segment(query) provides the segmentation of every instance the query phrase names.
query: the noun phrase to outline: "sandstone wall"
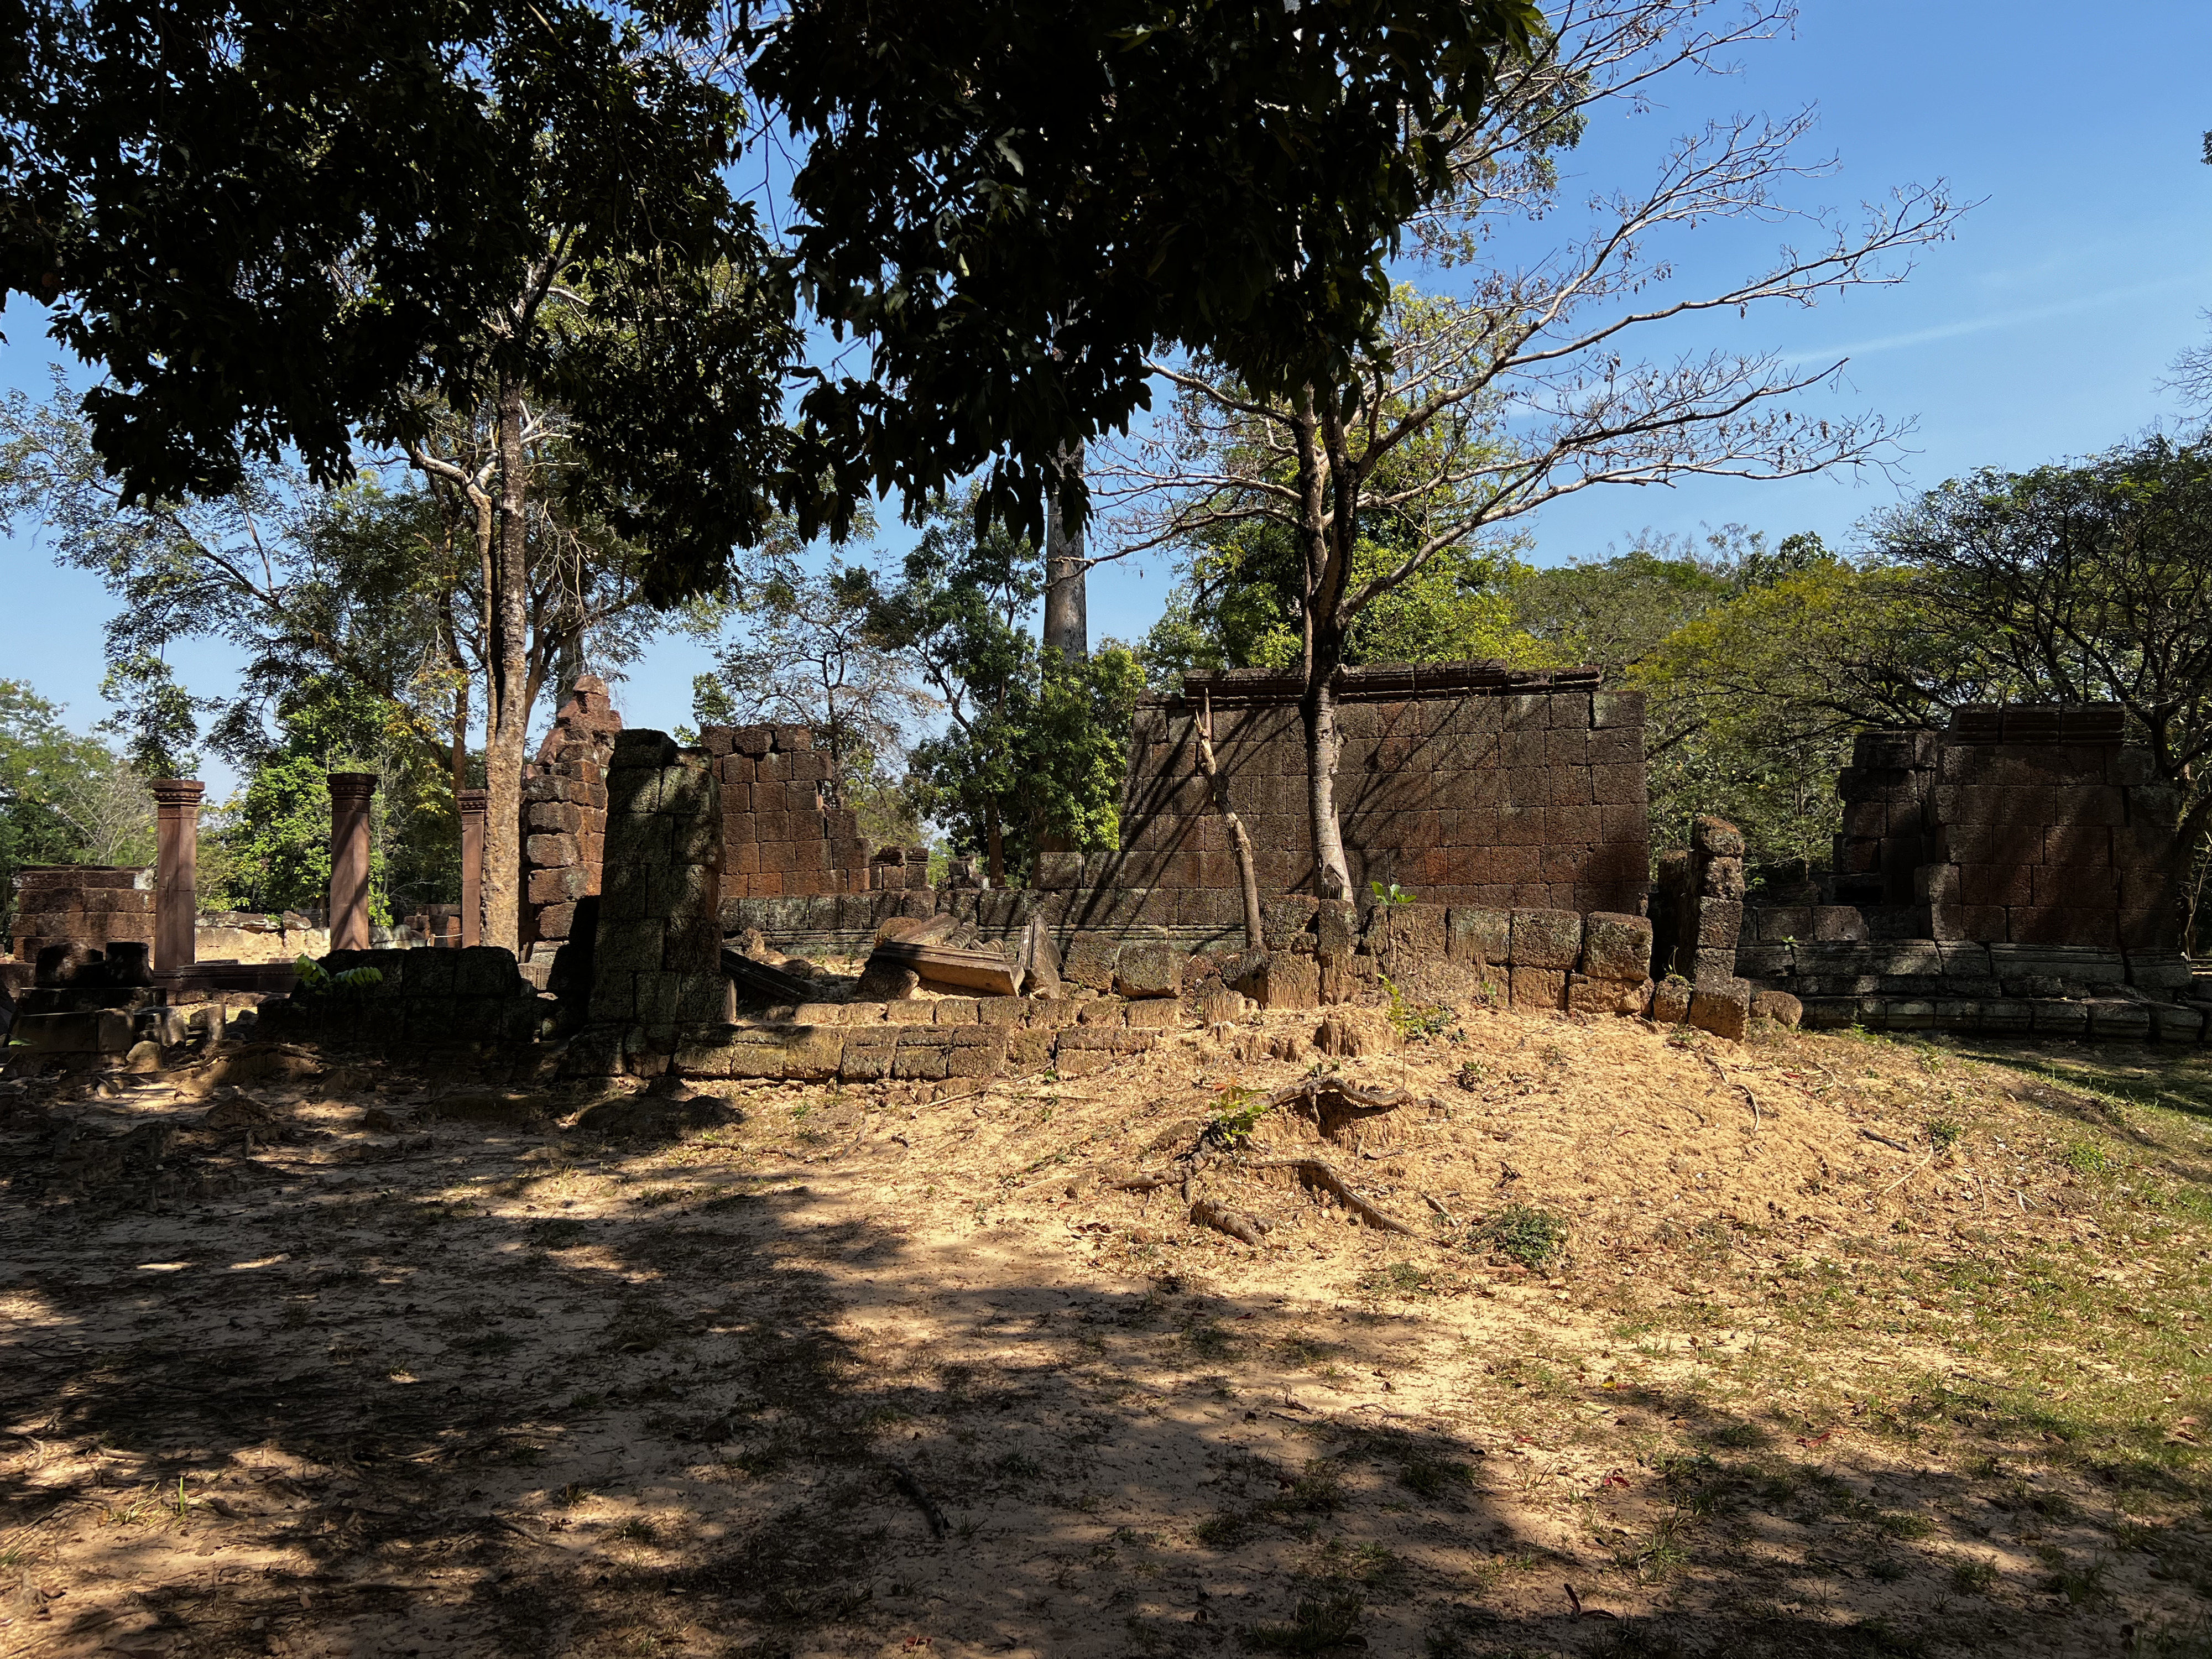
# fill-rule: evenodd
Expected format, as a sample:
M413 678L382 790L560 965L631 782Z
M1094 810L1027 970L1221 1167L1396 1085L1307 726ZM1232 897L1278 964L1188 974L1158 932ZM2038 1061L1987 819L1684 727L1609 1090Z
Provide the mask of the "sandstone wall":
M815 750L811 729L799 724L708 726L699 736L720 784L724 896L728 899L860 893L872 891L878 878L853 810L827 808L822 797L830 775L828 753ZM907 867L898 866L899 885L906 885Z
M1648 878L1648 836L1641 695L1599 691L1595 670L1524 674L1480 663L1346 670L1340 695L1339 813L1357 902L1371 903L1370 883L1396 884L1428 901L1453 906L1640 911ZM1101 864L1067 854L1042 858L1037 884L1048 889L1111 888L1176 895L1172 914L1145 918L1164 925L1225 927L1241 915L1234 853L1199 767L1194 724L1202 691L1213 707L1215 751L1231 801L1253 838L1262 894L1314 891L1304 738L1296 680L1249 670L1188 676L1183 696L1139 703L1122 804L1123 847L1118 858Z
M607 809L605 773L623 721L611 705L605 683L593 675L579 678L570 700L562 707L535 762L525 768L522 831L526 889L521 927L526 974L542 988L553 951L573 933L578 901L599 893Z
M73 942L101 951L110 940L153 944L155 924L154 872L151 869L67 865L24 867L16 873L14 954L20 961L33 962L40 950L52 945Z

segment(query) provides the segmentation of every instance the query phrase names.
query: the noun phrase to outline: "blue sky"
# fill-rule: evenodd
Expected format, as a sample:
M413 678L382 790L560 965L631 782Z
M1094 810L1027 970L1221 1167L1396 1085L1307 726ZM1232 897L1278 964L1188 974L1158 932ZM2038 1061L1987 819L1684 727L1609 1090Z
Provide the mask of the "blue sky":
M1877 476L1763 484L1712 479L1668 489L1598 490L1547 509L1534 524L1539 562L1599 556L1646 526L1675 534L1736 520L1780 535L1807 529L1849 548L1856 522L1899 495L1981 466L2023 467L2106 447L2181 413L2156 384L2174 352L2201 337L2212 295L2212 170L2199 160L2212 109L2201 68L2212 59L2212 6L2201 0L2124 0L2095 8L2035 0L1808 0L1796 37L1744 50L1740 76L1679 82L1649 114L1603 118L1565 165L1574 192L1641 181L1669 137L1716 114L1820 106L1813 149L1838 155L1838 172L1797 188L1796 202L1848 208L1901 183L1947 179L1960 199L1979 201L1950 241L1925 250L1910 282L1813 309L1714 319L1668 340L1668 349L1774 349L1807 359L1849 356L1843 388L1813 399L1816 413L1869 409L1915 425L1893 482ZM0 674L29 680L83 726L100 718L100 632L108 599L92 578L53 568L45 550L20 532L0 550L7 574ZM688 720L690 677L705 665L701 648L679 640L659 647L617 695L630 724L666 726ZM1097 572L1091 600L1093 635L1139 635L1156 617L1170 578L1159 563ZM1775 245L1780 231L1723 224L1668 246L1685 284L1727 280ZM35 313L18 306L5 314L0 384L43 395L49 352ZM204 646L179 654L179 678L202 690L219 690L232 670L225 652Z

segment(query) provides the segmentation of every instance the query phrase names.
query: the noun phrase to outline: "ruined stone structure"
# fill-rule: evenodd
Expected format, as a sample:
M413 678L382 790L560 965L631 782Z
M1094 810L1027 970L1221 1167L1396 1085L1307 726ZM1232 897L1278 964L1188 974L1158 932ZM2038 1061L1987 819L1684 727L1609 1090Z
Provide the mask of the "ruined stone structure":
M599 893L607 804L605 774L622 723L602 679L580 676L533 763L526 767L522 789L524 823L521 828L525 888L520 927L526 975L543 986L559 945L569 939L576 923L578 902Z
M869 848L860 837L856 812L827 807L822 795L830 775L828 754L814 749L811 729L797 724L704 727L700 735L703 749L714 761L721 793L724 896L736 898L862 893L873 890L875 880Z
M2188 850L2176 833L2179 793L2156 779L2149 752L2124 742L2120 711L2111 705L1963 707L1945 730L1863 732L1837 789L1845 805L1834 872L1824 886L1750 893L1735 962L1740 974L1798 997L1810 1025L2195 1041L2203 1028L2206 1006L2195 1002L2191 966L2180 951L2179 889Z
M46 946L74 943L100 951L112 941L154 945L156 921L155 872L151 869L67 865L24 867L15 877L17 901L13 953L20 962L33 963Z
M1649 874L1641 694L1601 692L1595 671L1520 672L1485 663L1346 669L1340 684L1337 804L1355 899L1366 905L1371 883L1396 884L1437 904L1603 912L1639 911ZM1052 888L1109 887L1175 895L1143 921L1224 927L1242 917L1234 853L1199 766L1194 724L1202 697L1213 709L1214 747L1230 802L1252 836L1261 893L1315 891L1304 736L1296 677L1237 670L1188 675L1182 696L1139 703L1122 807L1123 847L1119 857L1093 862L1050 854L1038 884Z
M600 892L589 981L587 1024L574 1050L575 1068L589 1073L656 1074L688 1034L728 1021L735 1012L731 984L721 970L719 908L723 850L722 786L716 758L703 750L680 750L664 733L637 728L617 738L606 777L605 878Z
M155 780L151 786L157 808L156 924L153 964L157 968L172 969L187 966L197 959L198 893L197 885L198 817L205 785L197 780Z

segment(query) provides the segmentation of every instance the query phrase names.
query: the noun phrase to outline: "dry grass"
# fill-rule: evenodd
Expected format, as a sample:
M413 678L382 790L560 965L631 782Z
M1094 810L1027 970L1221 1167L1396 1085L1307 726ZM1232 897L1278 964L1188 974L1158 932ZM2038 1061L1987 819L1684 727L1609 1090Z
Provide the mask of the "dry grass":
M1966 1048L1848 1036L1683 1042L1633 1022L1524 1018L1471 1007L1408 1051L1348 1068L1416 1097L1344 1145L1254 1103L1309 1068L1192 1035L1103 1078L1003 1083L951 1099L921 1089L730 1088L744 1123L667 1146L608 1146L564 1128L591 1100L533 1080L434 1068L439 1088L513 1085L545 1115L365 1134L360 1107L424 1104L433 1090L398 1068L280 1066L249 1088L281 1126L251 1153L191 1129L212 1098L204 1078L100 1096L64 1079L0 1085L0 1652L1120 1655L1243 1650L1401 1655L2204 1652L2206 1302L2212 1066L2203 1051ZM1253 1156L1322 1156L1415 1237L1361 1227L1289 1173L1188 1152L1222 1116L1240 1118ZM185 1127L163 1164L70 1182L49 1154L58 1124L81 1138L161 1121ZM1260 1249L1188 1224L1183 1180L1272 1226ZM1173 1181L1139 1193L1113 1183L1143 1170Z

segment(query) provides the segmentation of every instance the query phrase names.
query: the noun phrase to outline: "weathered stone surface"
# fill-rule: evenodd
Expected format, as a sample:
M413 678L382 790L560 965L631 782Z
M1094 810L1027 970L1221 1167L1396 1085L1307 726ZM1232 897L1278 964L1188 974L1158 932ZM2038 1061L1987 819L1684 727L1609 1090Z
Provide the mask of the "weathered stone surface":
M1867 940L1869 934L1865 917L1857 907L1847 905L1815 906L1814 912L1812 936L1815 941L1840 943Z
M1785 992L1770 989L1754 991L1749 1010L1753 1018L1765 1018L1788 1029L1796 1029L1802 1024L1804 1014L1803 1004L1798 998Z
M1073 986L1103 992L1112 989L1115 964L1123 945L1116 935L1102 932L1088 931L1075 933L1070 942L1060 969L1062 981Z
M1509 960L1513 968L1564 972L1575 967L1582 954L1583 918L1577 912L1553 909L1515 909L1511 914Z
M2190 993L2193 983L2193 971L2188 957L2178 951L2133 951L2125 956L2128 982L2160 1000Z
M1472 966L1505 967L1510 962L1511 914L1507 910L1461 906L1451 908L1447 916L1447 954L1449 959Z
M2121 999L2094 999L2088 1003L2090 1036L2101 1040L2148 1041L2152 1035L2152 1014L2149 1004Z
M1714 1035L1733 1040L1741 1040L1747 1031L1753 990L1749 981L1735 978L1715 979L1699 982L1692 991L1687 1023Z
M2166 1042L2196 1042L2202 1039L2204 1028L2204 1012L2199 1007L2163 1003L2152 1005L2153 1033L2157 1040Z
M1566 1006L1570 1012L1593 1014L1638 1015L1646 1012L1653 986L1648 979L1634 982L1611 977L1596 977L1577 973L1568 975Z
M920 976L912 968L872 956L865 966L854 992L856 999L872 1002L896 1004L912 999L920 985Z
M1512 1007L1517 1012L1556 1011L1565 1007L1567 975L1564 970L1539 968L1525 968L1516 965L1510 969L1510 993Z
M1446 909L1438 904L1413 903L1375 907L1369 914L1365 942L1367 950L1391 972L1393 964L1407 965L1419 961L1440 959L1446 956Z
M1649 978L1654 943L1652 924L1647 917L1615 913L1597 912L1586 918L1583 935L1580 971L1588 977L1638 983Z
M1132 1028L1164 1028L1181 1025L1186 1019L1186 1004L1179 998L1152 998L1130 1003L1127 1011L1127 1024Z
M1308 1009L1321 1005L1321 967L1316 958L1297 953L1271 952L1250 961L1244 974L1235 981L1235 988L1265 1009Z
M1188 955L1182 948L1167 940L1124 942L1115 959L1112 983L1115 994L1128 998L1173 997L1179 995Z
M1700 875L1700 890L1704 896L1723 899L1741 899L1746 890L1745 872L1742 859L1735 857L1711 857L1704 861Z
M1698 900L1694 941L1697 950L1733 949L1740 940L1744 908L1739 901L1705 898Z
M840 1026L762 1024L708 1029L678 1048L673 1061L679 1074L711 1078L826 1080L840 1074L845 1037Z
M1717 817L1701 816L1694 820L1692 828L1692 845L1698 851L1713 857L1741 859L1745 851L1745 842L1741 831L1733 824Z
M1687 981L1670 976L1655 982L1649 1014L1655 1022L1663 1024L1680 1024L1687 1019L1693 989Z
M1340 1058L1354 1058L1368 1054L1394 1052L1403 1044L1399 1033L1384 1020L1366 1011L1346 1012L1328 1016L1316 1026L1312 1045L1324 1054Z

